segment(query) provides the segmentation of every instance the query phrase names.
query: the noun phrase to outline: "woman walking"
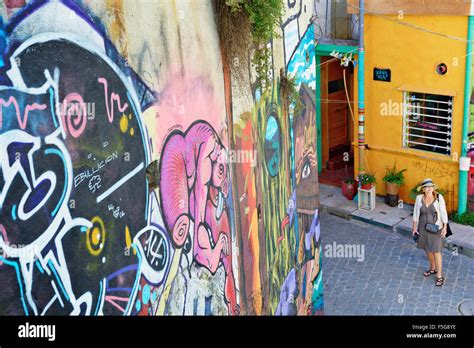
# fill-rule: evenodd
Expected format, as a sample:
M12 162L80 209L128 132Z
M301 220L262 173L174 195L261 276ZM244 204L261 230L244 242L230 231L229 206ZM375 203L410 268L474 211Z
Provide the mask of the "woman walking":
M436 273L436 286L442 286L444 283L444 278L442 272L442 255L441 251L443 246L442 238L446 236L448 219L445 201L442 195L436 192L437 187L430 178L426 178L417 189L420 194L416 198L413 215L413 228L412 232L414 237L418 236L417 248L425 250L430 266L430 268L423 274L426 278Z

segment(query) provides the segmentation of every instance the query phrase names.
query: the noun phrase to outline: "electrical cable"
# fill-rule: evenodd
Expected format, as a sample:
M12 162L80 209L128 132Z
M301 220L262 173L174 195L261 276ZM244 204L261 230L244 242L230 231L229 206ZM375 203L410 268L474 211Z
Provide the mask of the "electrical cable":
M473 43L474 41L470 41L464 38L462 38L437 32L414 24L390 18L381 13L364 9L365 12L369 13L382 18L386 20L394 22L394 23L408 27L428 33L440 36L447 38L464 42L469 42ZM347 3L348 6L360 10L360 7Z
M340 58L336 57L334 58L333 58L325 62L321 63L317 65L316 64L316 68L332 62L338 60L340 60ZM352 53L357 51L359 49L357 48L355 49L354 49L346 53Z

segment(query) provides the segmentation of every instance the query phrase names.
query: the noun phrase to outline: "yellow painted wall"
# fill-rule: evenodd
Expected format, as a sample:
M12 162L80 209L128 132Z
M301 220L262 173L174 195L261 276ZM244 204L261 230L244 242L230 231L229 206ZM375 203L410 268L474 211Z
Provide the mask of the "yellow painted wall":
M461 144L466 43L432 34L401 25L373 15L365 15L365 69L366 142L372 150L366 151L366 170L375 171L377 179L377 194L385 195L385 185L382 180L387 166L391 166L397 160L397 168L407 168L405 186L401 188L400 198L406 202L413 203L409 196L410 189L426 177L430 177L444 190L453 191L445 198L452 202L448 209L457 209L458 173L458 158L461 151ZM382 116L383 102L388 106L403 102L403 92L397 89L405 85L411 90L436 94L445 91L455 91L453 116L452 157L418 150L410 150L402 148L403 114L401 107L398 115ZM430 30L464 38L467 34L467 16L406 16L401 20ZM391 82L373 81L373 71L374 67L391 69ZM448 66L448 75L440 76L435 73L435 66L442 61ZM355 151L355 171L358 172L358 150L356 146ZM354 127L354 136L357 140L357 127ZM398 20L398 16L389 16L394 20ZM357 88L353 100L357 100Z

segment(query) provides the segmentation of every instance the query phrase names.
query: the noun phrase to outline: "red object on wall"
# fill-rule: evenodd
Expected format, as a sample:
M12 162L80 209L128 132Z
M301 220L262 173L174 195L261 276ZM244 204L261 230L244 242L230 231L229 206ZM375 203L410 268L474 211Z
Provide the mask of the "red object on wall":
M468 195L474 195L474 144L470 144L470 147L467 153L467 156L471 158L470 171L469 169L468 178Z
M469 150L467 152L467 156L472 158L471 159L471 164L467 178L467 197L468 209L474 211L474 145L472 142L469 146Z
M468 195L474 195L474 174L471 170L468 175Z

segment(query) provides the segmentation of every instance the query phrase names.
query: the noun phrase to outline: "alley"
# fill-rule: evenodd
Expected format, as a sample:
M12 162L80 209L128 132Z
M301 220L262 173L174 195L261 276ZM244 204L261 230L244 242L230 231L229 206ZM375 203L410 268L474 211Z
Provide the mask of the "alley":
M347 220L324 212L321 217L323 252L323 267L325 315L459 315L458 306L463 300L474 299L474 259L461 255L455 255L444 248L443 253L443 264L446 281L443 287L435 287L435 276L425 278L422 273L429 267L422 251L417 249L413 240L387 230L354 220ZM337 257L331 252L334 246L355 245L364 251L363 257Z

